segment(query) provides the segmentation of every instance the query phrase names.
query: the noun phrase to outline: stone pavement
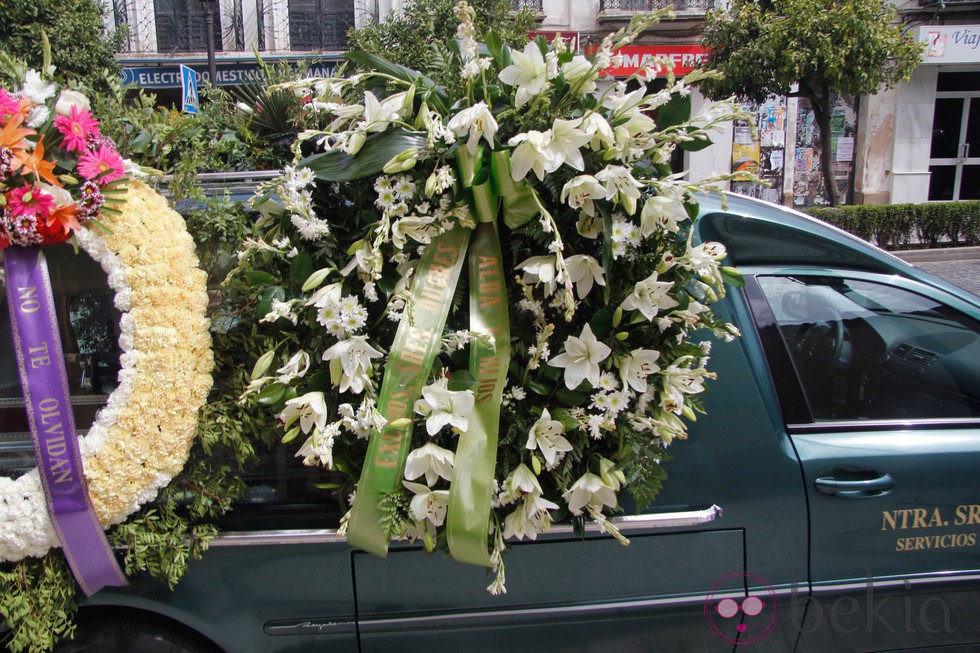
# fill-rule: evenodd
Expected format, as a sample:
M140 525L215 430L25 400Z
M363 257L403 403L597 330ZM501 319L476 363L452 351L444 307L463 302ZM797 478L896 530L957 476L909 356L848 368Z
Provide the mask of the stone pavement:
M961 247L934 249L897 251L891 252L909 263L960 287L980 297L980 247Z

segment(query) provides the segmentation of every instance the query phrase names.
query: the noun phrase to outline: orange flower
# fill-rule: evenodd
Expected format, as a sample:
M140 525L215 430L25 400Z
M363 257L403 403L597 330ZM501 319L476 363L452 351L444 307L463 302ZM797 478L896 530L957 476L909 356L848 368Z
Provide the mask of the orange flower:
M19 127L25 116L18 115L13 117L5 124L0 132L0 148L8 148L12 150L17 150L24 149L26 146L23 142L24 137L36 134L35 130Z
M56 161L46 161L44 158L44 151L43 140L39 139L36 146L33 151L22 150L14 152L15 161L12 167L14 171L21 169L25 169L34 174L37 180L43 179L54 186L61 187L62 185L58 178L53 174L53 170L56 165Z
M82 226L77 219L77 213L78 209L76 204L72 203L58 207L51 211L46 220L46 225L50 227L54 223L59 223L63 229L65 234L71 230L80 231Z

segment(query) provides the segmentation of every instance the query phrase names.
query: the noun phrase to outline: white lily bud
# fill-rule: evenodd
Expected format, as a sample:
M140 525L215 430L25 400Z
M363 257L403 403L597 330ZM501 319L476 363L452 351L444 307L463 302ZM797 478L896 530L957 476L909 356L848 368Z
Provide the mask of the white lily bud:
M275 354L275 350L270 350L258 358L250 375L250 379L254 381L265 374L271 366Z

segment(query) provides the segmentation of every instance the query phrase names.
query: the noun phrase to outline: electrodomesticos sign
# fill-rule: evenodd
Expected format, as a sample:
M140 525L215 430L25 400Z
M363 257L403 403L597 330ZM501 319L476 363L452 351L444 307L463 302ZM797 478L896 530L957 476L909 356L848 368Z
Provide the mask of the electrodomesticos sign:
M673 64L673 73L679 76L689 73L701 63L707 56L707 50L699 44L690 45L642 45L626 46L614 52L623 56L622 66L611 66L605 69L601 74L617 77L627 77L657 57L667 56ZM595 52L596 47L592 45L588 50L590 55Z

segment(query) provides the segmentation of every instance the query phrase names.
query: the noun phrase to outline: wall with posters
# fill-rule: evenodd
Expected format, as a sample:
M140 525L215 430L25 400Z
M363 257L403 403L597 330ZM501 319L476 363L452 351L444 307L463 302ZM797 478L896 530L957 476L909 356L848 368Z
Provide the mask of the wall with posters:
M747 121L737 121L733 127L731 172L744 172L752 174L763 180L763 184L750 181L733 181L730 186L732 191L776 203L783 203L786 141L788 121L787 98L772 95L762 104L747 102L742 104L742 108L754 115L755 133Z
M820 159L821 148L819 131L814 113L808 100L799 97L796 119L796 131L794 165L793 202L795 206L828 205L829 201L826 194ZM858 125L858 99L832 95L830 104L831 152L832 170L842 203L853 203L855 141Z

